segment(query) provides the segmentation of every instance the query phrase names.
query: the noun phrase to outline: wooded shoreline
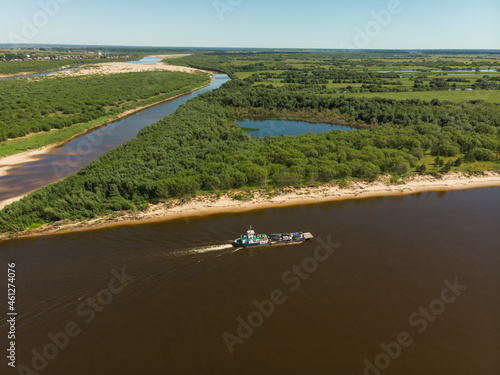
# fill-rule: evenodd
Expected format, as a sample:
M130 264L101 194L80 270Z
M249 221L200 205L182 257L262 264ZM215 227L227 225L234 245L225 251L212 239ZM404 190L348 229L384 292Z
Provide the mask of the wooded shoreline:
M121 120L149 108L175 99L182 96L187 95L193 92L208 86L213 83L213 73L211 79L208 84L201 86L181 94L176 95L159 101L154 103L132 109L119 114L112 119L101 122L73 135L69 138L57 143L53 144L34 150L26 151L0 158L0 177L6 175L11 168L18 166L22 164L36 160L45 154L49 153L74 139L99 128ZM29 193L4 201L0 202L0 210L9 204L21 199Z
M262 209L321 203L341 200L358 199L389 196L401 196L426 192L462 190L500 186L500 171L490 171L480 175L470 175L463 173L450 173L438 178L428 175L413 175L406 178L401 184L388 185L391 176L382 176L374 182L358 181L350 181L344 188L334 183L324 184L314 187L287 188L275 194L270 195L265 191L256 189L251 192L247 200L234 199L238 195L237 191L228 192L220 196L213 194L205 194L185 199L172 199L159 203L150 205L147 209L136 211L132 210L112 213L85 220L66 220L43 225L38 228L15 233L0 233L0 240L5 240L24 237L43 236L100 229L108 227L167 221L178 219L188 220L191 218L224 213L239 213Z

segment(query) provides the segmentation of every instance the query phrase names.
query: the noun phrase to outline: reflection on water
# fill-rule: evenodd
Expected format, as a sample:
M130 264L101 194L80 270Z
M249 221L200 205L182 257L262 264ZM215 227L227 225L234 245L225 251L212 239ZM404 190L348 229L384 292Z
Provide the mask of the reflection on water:
M485 188L465 191L428 192L398 197L381 197L270 209L109 228L93 231L8 241L0 244L1 263L17 262L18 352L18 362L29 365L33 349L40 350L49 342L47 334L61 331L69 320L76 322L83 331L49 365L46 374L195 374L202 373L231 374L363 374L366 359L372 362L383 350L381 346L395 341L401 332L406 331L413 340L382 374L500 374L500 299L500 261L498 224L500 208L500 188ZM316 239L300 245L236 250L229 246L231 241L247 229L251 223L258 232L311 231ZM237 335L238 317L245 320L256 310L255 303L269 299L272 290L282 290L286 299L230 353L223 339L224 332ZM123 270L135 278L87 323L77 311L79 305L108 287L112 270ZM439 298L446 279L452 282L456 279L468 288L440 312L422 333L409 320L410 316ZM305 272L298 288L293 291L282 275L313 256L316 248L329 239L341 246L312 272ZM0 300L6 300L6 289L1 289ZM2 320L0 330L5 330L7 324Z

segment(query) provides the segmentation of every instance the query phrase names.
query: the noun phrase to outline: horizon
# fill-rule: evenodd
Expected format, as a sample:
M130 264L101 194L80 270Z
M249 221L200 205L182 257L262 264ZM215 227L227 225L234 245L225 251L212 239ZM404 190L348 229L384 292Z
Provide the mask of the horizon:
M101 45L79 44L69 44L34 43L26 44L4 43L0 43L1 48L27 49L40 47L55 48L73 47L86 48L127 48L167 50L205 50L214 51L221 50L236 51L240 50L245 51L274 51L278 52L287 51L299 51L310 52L314 51L333 52L357 52L361 53L380 52L450 52L456 53L457 52L466 53L471 52L500 53L500 48L496 49L454 49L450 48L424 49L398 49L392 48L370 49L349 49L307 48L302 48L264 47L220 47L182 46L157 46L135 45Z
M30 0L9 7L9 15L3 13L0 17L2 28L0 35L0 44L57 45L162 48L342 50L364 51L389 50L500 50L500 25L494 16L500 12L500 4L493 0L479 0L474 2L443 0L437 4L427 0L422 0L418 3L411 0L359 0L348 3L334 3L323 0L314 0L306 4L297 0L291 0L284 4L266 3L261 0L193 0L182 2L147 0L141 3L126 0L122 2L113 0L102 3L90 0L82 4L68 0Z

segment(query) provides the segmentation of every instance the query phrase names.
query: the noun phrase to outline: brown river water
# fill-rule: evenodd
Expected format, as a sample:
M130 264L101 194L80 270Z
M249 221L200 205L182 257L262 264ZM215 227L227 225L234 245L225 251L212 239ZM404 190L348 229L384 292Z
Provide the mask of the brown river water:
M396 197L372 198L258 210L246 213L224 214L0 242L1 280L7 280L7 263L16 263L16 364L21 372L7 366L6 287L0 289L0 332L3 354L1 374L35 373L56 375L119 374L423 374L500 374L500 188L484 188L464 191L432 192ZM257 232L310 230L316 238L300 245L235 250L228 244L252 224Z

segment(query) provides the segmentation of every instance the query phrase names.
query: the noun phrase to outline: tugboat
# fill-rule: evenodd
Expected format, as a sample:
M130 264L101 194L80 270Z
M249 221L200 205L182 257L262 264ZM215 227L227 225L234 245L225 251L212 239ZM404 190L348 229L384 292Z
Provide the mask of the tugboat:
M313 238L313 235L309 232L305 232L282 233L260 234L256 234L250 225L250 229L248 230L246 235L242 235L241 237L234 240L232 244L233 247L251 247L262 246L283 245L300 243Z

